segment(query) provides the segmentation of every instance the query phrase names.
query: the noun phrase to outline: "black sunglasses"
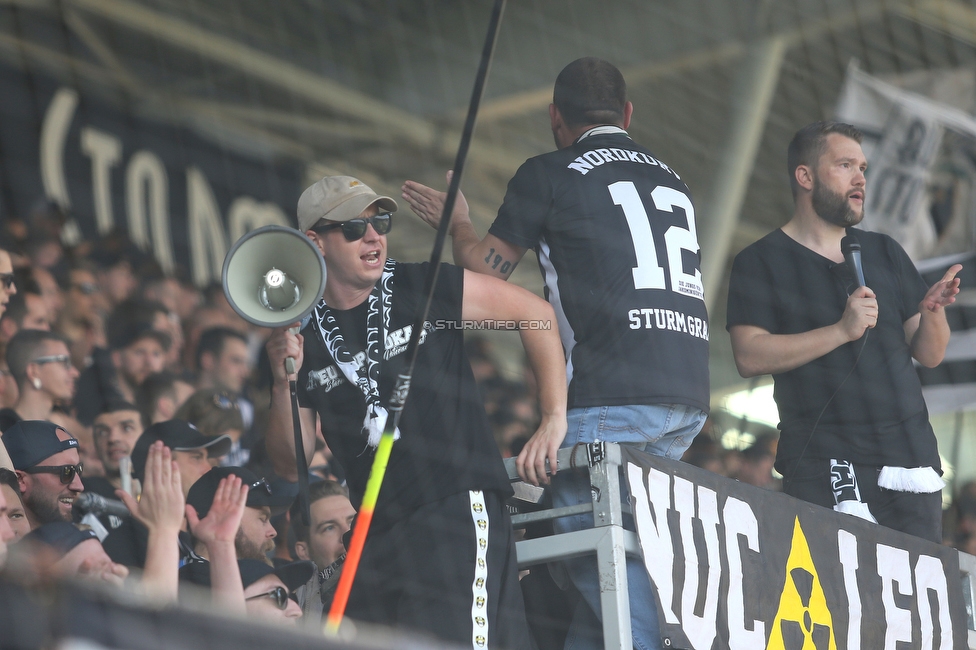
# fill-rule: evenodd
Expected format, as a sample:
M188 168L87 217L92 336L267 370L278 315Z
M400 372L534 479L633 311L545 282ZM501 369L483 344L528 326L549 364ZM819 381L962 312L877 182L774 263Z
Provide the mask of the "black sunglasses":
M266 492L267 495L272 495L272 489L271 487L265 478L261 478L261 479L249 485L250 490L261 489Z
M2 282L4 288L8 290L15 285L15 275L12 273L4 273L0 275L0 282Z
M22 470L29 474L47 473L60 475L60 482L65 485L71 484L76 474L80 477L83 473L83 462L76 465L44 466L35 466Z
M367 218L359 218L353 219L343 222L334 223L313 227L313 231L320 234L340 227L346 240L351 242L361 239L365 234L367 229L367 225L372 225L377 234L384 235L388 233L392 227L392 213L383 213Z
M273 598L278 609L284 611L287 607L289 598L297 602L297 596L290 594L285 587L278 586L269 592L246 598L245 600L255 600L255 599L268 597Z

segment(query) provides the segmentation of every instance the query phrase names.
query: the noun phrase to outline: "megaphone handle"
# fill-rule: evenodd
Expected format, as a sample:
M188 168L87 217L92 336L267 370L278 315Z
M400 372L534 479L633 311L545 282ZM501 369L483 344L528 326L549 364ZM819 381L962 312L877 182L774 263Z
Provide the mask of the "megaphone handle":
M291 357L286 357L285 361L285 365L288 375L292 375L296 373L296 368L295 359ZM287 330L292 334L298 334L300 330L300 327L294 327Z
M299 491L298 496L302 523L305 527L310 525L309 482L309 474L304 445L304 439L298 402L296 380L289 380L292 409L296 458L296 468L298 476ZM295 360L289 359L293 365Z

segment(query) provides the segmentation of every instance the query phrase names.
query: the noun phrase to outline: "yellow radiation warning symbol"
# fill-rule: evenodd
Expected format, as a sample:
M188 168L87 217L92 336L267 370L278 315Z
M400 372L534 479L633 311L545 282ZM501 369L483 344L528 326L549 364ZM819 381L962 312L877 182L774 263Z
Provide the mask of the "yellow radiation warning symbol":
M837 650L830 612L827 607L825 595L804 534L796 517L790 554L786 566L786 578L777 612L771 629L767 650Z

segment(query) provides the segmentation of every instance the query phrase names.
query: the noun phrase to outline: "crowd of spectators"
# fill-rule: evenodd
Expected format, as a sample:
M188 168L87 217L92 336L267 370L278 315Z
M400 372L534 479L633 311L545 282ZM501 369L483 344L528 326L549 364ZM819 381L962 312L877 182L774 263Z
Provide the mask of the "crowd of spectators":
M218 286L201 291L179 273L167 273L119 232L69 249L61 243L62 214L48 209L25 221L9 220L0 229L0 427L12 468L0 466L0 568L10 553L20 559L6 564L43 578L84 577L119 585L127 584L161 600L177 600L184 584L210 588L215 605L254 617L293 623L303 619L316 627L328 609L345 556L343 537L350 531L355 514L338 468L320 436L311 468L310 522L303 526L295 499L297 487L274 476L261 440L270 383L263 343L268 333L249 325L232 310ZM516 456L540 423L535 384L530 371L502 373L491 343L474 335L465 343L494 436L504 458ZM761 488L779 490L779 479L772 467L777 439L774 431L760 431L740 450L720 445L724 427L710 419L683 459L699 467ZM976 554L976 481L963 485L947 513L947 544ZM93 504L79 498L85 493L124 502L131 516Z
M323 611L319 585L326 582L311 560L316 560L330 577L337 573L344 555L333 548L350 526L354 512L323 440L315 460L311 527L299 527L297 542L288 522L297 487L275 478L269 466L261 435L269 381L260 377L266 332L249 325L230 308L219 286L199 290L179 271L168 273L118 231L71 248L62 244L63 213L48 205L25 219L7 219L0 227L0 430L5 451L0 457L0 566L33 579L87 578L132 587L162 601L177 599L185 584L211 589L215 605L256 617L295 623L302 612L295 594L308 594L309 608Z

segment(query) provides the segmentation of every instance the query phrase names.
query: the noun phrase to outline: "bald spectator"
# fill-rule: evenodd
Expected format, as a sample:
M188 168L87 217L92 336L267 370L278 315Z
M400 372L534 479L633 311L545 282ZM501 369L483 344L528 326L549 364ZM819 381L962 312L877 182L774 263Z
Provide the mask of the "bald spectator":
M26 514L32 529L44 524L59 521L71 521L73 502L85 490L81 479L82 469L78 448L78 441L62 428L48 421L25 420L17 423L4 432L3 440L15 468Z
M15 295L17 291L11 258L9 254L6 250L0 249L0 316L4 313L11 296Z
M54 415L55 405L70 404L74 396L78 374L71 361L66 340L60 335L47 331L26 329L17 333L7 346L7 364L12 375L17 384L19 395L14 407L0 410L0 431L5 431L17 420L50 420Z

